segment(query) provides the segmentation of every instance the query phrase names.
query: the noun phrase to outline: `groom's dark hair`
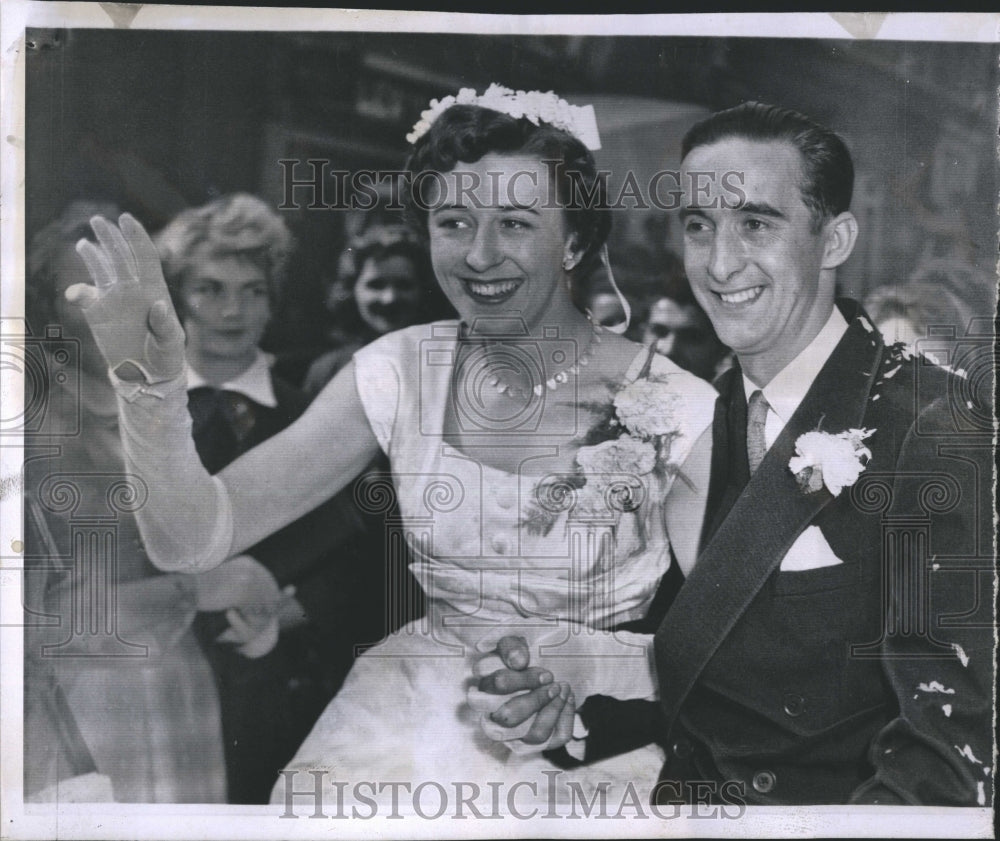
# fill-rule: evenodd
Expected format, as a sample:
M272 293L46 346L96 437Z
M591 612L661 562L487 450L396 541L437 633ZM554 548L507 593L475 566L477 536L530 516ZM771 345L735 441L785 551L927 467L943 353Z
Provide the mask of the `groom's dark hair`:
M836 133L797 111L773 105L750 101L712 115L690 128L682 140L682 160L695 148L732 138L766 142L781 141L791 143L801 154L804 178L800 187L803 200L811 212L814 232L818 232L824 221L849 209L853 192L854 170L852 159L846 144Z

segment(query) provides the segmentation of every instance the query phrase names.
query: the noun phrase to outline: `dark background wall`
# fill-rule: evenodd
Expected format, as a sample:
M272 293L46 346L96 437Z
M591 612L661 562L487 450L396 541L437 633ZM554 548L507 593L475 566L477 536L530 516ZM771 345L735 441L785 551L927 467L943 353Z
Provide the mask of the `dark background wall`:
M983 311L992 311L996 256L998 47L984 44L729 38L472 36L363 33L253 33L74 29L29 31L26 84L26 232L29 237L72 198L112 198L155 229L182 207L240 189L282 202L280 158L319 157L342 169L399 166L406 154L405 135L428 101L469 85L481 90L492 80L516 88L554 90L575 100L627 98L620 113L599 115L603 134L626 144L602 153L657 166L697 114L754 98L798 108L840 131L854 152L858 173L854 207L864 231L857 251L840 275L844 290L860 296L879 285L902 282L924 263L937 261L961 267L969 293ZM279 345L303 341L319 329L320 282L332 271L343 236L343 212L284 210L302 245L284 318L270 340ZM647 101L682 116L657 124ZM644 131L633 131L628 121L645 119ZM665 221L668 240L676 246L676 235Z

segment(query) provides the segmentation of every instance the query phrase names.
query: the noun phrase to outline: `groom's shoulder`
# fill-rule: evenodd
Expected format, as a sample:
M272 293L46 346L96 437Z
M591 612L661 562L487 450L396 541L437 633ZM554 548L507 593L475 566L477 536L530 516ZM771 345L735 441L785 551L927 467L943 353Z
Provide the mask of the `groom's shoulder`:
M899 423L921 423L929 429L961 431L960 415L991 410L992 392L970 371L946 363L936 355L903 343L894 343L885 346L874 380L870 399L874 402L883 401L880 413L887 413Z

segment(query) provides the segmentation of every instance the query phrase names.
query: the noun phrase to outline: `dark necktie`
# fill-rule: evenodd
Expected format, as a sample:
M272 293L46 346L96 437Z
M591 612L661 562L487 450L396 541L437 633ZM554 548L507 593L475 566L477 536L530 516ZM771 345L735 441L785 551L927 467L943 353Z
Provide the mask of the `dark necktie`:
M756 471L763 459L767 450L767 446L765 438L765 426L769 405L761 390L755 390L750 397L748 406L747 429L747 451L749 467L751 475Z

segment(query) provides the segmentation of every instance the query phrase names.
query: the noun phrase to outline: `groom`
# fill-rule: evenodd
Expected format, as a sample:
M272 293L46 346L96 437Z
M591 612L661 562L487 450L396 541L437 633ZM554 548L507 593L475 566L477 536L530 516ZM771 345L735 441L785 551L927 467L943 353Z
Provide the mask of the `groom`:
M557 748L547 754L558 764L587 763L655 741L668 756L653 797L660 803L687 803L736 784L750 804L820 804L825 803L987 805L992 792L993 599L992 436L991 383L981 388L884 339L853 301L835 302L835 272L853 250L859 226L849 209L854 178L851 157L840 137L794 111L747 102L693 126L683 141L685 265L695 295L739 363L718 382L707 509L696 561L675 563L639 630L654 634L660 701L619 701L595 695L580 706L572 739L564 699L551 700L517 639L506 638L497 650L507 668L481 679L481 691L535 690L507 702L492 718L505 726L532 723L526 740Z

